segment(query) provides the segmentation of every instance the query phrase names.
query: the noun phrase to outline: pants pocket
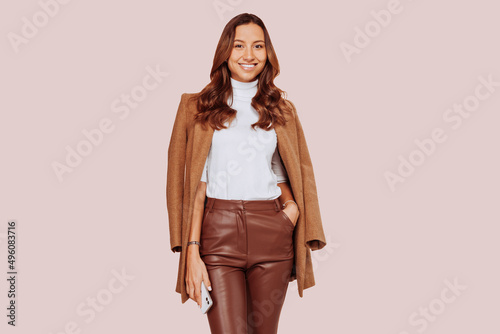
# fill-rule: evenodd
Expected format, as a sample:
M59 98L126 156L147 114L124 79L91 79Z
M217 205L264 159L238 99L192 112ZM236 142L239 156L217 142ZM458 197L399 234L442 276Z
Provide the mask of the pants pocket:
M281 215L288 224L292 229L292 231L295 227L295 226L291 220L286 213L282 210L280 210L280 213Z
M206 215L202 225L200 238L201 242L200 255L224 255L237 253L242 245L241 244L244 239L244 235L240 234L245 230L241 226L239 216L236 212L229 210L211 209Z

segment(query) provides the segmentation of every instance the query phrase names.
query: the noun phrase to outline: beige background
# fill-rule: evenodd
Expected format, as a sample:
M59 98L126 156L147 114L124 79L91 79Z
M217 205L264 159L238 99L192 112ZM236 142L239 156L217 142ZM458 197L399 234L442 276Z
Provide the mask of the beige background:
M182 304L175 290L178 256L170 251L165 194L167 146L181 93L200 91L209 81L209 74L216 45L226 22L237 14L250 11L263 19L269 31L283 71L276 81L298 108L314 164L324 227L329 245L313 254L317 286L304 291L304 298L298 297L296 284L291 283L280 320L280 333L316 332L349 334L490 333L499 332L500 271L498 267L499 241L500 161L498 157L500 86L485 87L480 78L500 83L499 8L495 1L276 1L73 1L54 7L55 0L24 0L0 4L1 28L1 175L0 234L2 333L174 333L209 333L208 322L192 301ZM17 329L6 325L6 232L9 219L18 223L18 308ZM108 118L108 131L73 170L58 178L52 167L53 162L65 163L67 147L74 149L86 138L82 131L95 129ZM166 74L127 115L120 99L123 94L140 93L144 76L157 67ZM392 189L384 176L386 172L398 173L400 157L420 164ZM340 47L364 40L356 35L366 28L373 33L369 43L347 58ZM416 140L429 140L437 127L442 130L430 155L419 155ZM383 27L372 13L391 8L391 21ZM472 110L468 117L447 111L456 104ZM10 39L24 33L30 37L15 48ZM113 277L123 269L130 278L121 283ZM35 20L40 26L37 32L22 27ZM51 4L52 17L42 13L42 4ZM97 299L93 319L90 315L92 298ZM447 287L453 284L462 286L456 291Z

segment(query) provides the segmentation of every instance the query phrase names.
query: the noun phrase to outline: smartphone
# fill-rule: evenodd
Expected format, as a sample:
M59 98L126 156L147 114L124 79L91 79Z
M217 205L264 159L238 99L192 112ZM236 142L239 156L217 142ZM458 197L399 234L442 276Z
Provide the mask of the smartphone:
M208 290L203 281L202 280L201 287L201 291L202 303L201 310L204 315L209 309L210 309L213 304L213 302L211 298Z

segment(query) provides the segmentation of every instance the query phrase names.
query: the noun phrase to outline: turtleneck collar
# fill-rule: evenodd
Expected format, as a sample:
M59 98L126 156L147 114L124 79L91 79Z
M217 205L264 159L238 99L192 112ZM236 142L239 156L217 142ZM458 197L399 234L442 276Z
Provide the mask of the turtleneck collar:
M253 81L249 82L243 82L236 80L231 77L230 78L233 91L233 95L235 99L247 101L251 101L254 96L256 95L257 91L258 78Z

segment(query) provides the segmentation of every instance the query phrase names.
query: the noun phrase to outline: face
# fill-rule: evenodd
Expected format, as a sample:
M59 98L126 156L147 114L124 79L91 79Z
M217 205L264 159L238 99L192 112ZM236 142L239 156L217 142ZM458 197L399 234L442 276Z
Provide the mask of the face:
M231 54L228 60L228 66L231 73L231 77L236 80L243 82L249 82L254 81L264 68L267 59L267 55L264 38L264 33L261 27L253 23L236 26L235 37Z

